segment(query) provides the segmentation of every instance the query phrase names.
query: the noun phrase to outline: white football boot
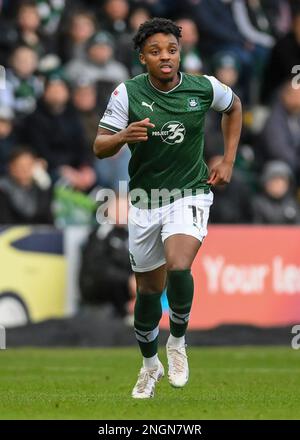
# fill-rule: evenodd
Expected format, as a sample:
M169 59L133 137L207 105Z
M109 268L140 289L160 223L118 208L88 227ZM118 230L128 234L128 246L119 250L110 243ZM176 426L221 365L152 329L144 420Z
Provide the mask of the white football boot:
M177 388L185 386L188 381L189 377L189 370L187 356L185 347L187 345L183 345L178 347L171 346L167 343L166 347L168 363L169 368L168 371L168 376L169 382L172 386Z
M164 376L164 370L163 366L159 360L158 366L153 368L148 368L142 367L139 373L137 382L134 387L132 393L132 397L138 399L145 399L149 398L154 397L154 392L156 383Z

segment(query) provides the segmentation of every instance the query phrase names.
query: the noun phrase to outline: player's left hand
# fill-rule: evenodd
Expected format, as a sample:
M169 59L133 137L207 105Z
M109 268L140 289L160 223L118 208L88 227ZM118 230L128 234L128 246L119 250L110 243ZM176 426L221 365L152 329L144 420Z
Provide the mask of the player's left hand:
M229 183L231 179L233 168L233 164L234 163L223 160L222 161L213 165L211 169L210 170L209 179L208 177L207 183L214 186L219 185L224 185Z

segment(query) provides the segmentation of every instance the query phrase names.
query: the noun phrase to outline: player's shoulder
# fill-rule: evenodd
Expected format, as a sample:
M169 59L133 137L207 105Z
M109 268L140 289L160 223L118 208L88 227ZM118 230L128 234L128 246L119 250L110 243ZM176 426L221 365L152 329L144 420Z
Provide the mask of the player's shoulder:
M124 82L125 86L128 87L144 87L147 74L145 73L143 73L125 81Z
M204 78L210 83L211 87L215 90L222 90L223 93L228 93L226 92L230 91L230 87L218 80L215 76L203 75Z
M211 93L212 89L212 81L209 79L212 78L205 75L200 75L185 73L183 73L183 82L185 86L189 88L190 87L194 88L199 89L199 88L210 93Z
M123 83L118 84L112 92L111 95L110 99L109 104L121 102L128 100L127 94L127 90L125 84L125 82L121 82Z
M208 75L204 75L192 74L184 72L183 74L182 72L183 78L183 82L185 83L189 83L197 85L201 85L208 86L206 85L210 82L207 76Z
M112 92L111 97L110 104L114 102L116 106L120 104L128 107L128 101L134 96L138 96L145 88L145 78L146 74L142 74L137 76L130 79L126 80L118 85Z

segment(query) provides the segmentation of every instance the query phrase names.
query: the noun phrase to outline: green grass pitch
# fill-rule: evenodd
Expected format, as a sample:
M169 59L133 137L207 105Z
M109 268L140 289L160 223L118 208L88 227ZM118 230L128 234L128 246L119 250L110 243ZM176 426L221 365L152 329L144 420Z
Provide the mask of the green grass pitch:
M175 389L170 386L166 377L157 385L155 397L149 400L137 401L130 397L131 390L135 382L140 364L138 348L90 349L9 349L0 351L0 419L158 419L195 419L300 419L300 352L287 347L246 347L224 348L201 348L189 347L190 381L184 389ZM160 349L160 357L166 367L165 351Z

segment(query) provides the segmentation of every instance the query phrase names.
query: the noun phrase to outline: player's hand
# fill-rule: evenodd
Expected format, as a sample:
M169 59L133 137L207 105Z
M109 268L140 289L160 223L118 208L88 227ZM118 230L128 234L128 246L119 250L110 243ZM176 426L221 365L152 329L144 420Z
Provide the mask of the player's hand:
M220 185L228 184L230 181L232 176L233 166L233 162L228 162L224 160L222 160L222 161L213 165L211 169L210 170L209 179L208 177L207 183L213 185L213 186Z
M128 125L128 127L120 132L119 133L120 136L123 143L129 143L144 142L148 140L148 131L147 133L148 128L153 128L156 126L155 125L151 123L149 118L145 118L145 119L140 121L134 122Z

